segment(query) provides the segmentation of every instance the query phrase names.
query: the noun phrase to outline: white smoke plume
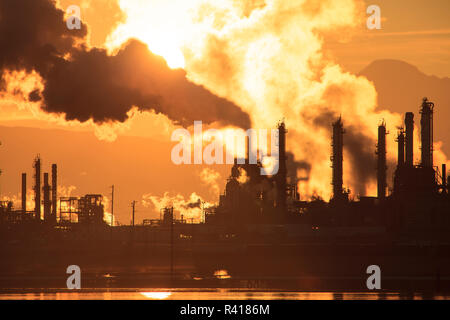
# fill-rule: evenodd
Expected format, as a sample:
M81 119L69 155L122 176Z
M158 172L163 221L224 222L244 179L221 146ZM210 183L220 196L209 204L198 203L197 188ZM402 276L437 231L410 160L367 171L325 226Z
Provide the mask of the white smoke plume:
M181 215L183 215L183 219L188 221L199 222L203 220L203 208L207 208L214 205L203 200L202 197L194 192L187 198L180 194L172 196L167 191L163 196L159 196L150 194L146 194L142 196L142 205L147 208L151 208L154 210L153 215L154 218L159 217L161 210L167 207L173 207L176 219L181 219Z

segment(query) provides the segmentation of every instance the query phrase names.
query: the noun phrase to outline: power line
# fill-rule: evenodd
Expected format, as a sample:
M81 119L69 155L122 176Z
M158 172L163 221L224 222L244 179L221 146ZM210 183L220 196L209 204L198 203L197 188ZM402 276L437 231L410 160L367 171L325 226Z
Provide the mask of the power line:
M111 205L111 227L113 227L114 211L114 185L112 185L111 188L112 189L111 194L112 198Z

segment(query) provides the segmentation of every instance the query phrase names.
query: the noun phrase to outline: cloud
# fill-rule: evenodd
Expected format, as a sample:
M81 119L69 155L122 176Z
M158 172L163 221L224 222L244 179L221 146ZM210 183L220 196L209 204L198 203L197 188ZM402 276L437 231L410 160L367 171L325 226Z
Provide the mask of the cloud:
M175 211L175 216L179 211L179 214L182 214L184 219L192 219L198 222L202 220L202 210L203 212L202 204L203 202L205 207L213 206L210 203L203 201L202 197L198 195L194 192L187 198L180 194L172 196L166 191L163 196L159 196L151 194L144 194L142 197L142 203L144 207L151 208L155 209L154 216L159 215L159 211L167 207L173 207Z
M56 7L54 2L49 0L18 1L1 1L0 6L0 77L7 70L18 71L37 72L42 79L44 89L33 90L27 97L28 101L40 102L42 109L48 113L63 114L66 120L76 120L83 122L91 120L99 124L110 122L122 122L128 119L128 112L134 107L167 115L174 123L186 125L196 120L202 120L206 123L217 122L221 124L249 127L250 123L248 115L232 102L216 96L203 87L189 82L183 70L171 70L160 56L152 54L144 44L136 40L131 40L114 55L109 55L105 48L89 48L86 42L87 27L84 23L80 30L68 30L64 21L64 12ZM4 90L6 85L3 79L0 90Z
M199 177L201 181L209 187L211 192L214 196L218 197L220 192L220 188L218 182L220 178L220 173L212 169L208 168L204 168L200 173Z
M241 14L242 2L230 1L210 2L207 10L197 9L197 19L206 26L202 44L195 47L185 44L186 69L190 78L236 103L245 107L245 111L251 115L253 124L259 128L272 128L278 120L285 118L287 129L287 149L293 153L297 161L303 164L307 179L300 180L300 193L308 198L317 193L326 198L331 195L331 170L330 166L331 140L331 125L341 114L346 132L344 139L345 156L344 163L344 185L349 187L354 194L368 195L375 192L374 183L376 177L375 156L378 122L385 118L389 131L401 123L401 115L376 109L376 89L367 79L346 72L329 56L324 54L323 45L324 35L332 34L336 36L352 34L366 20L364 2L358 0L328 1L298 0L294 1L269 0L264 6L255 8L245 15ZM394 143L388 143L388 157L393 158L396 150Z

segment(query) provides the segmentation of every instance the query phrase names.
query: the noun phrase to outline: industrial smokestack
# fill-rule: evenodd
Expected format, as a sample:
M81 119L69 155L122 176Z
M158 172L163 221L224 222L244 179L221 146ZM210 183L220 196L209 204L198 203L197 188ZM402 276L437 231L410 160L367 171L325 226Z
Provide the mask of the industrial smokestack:
M443 193L446 193L447 191L447 175L446 164L444 164L446 163L442 164L442 183Z
M52 184L51 189L52 187L52 193L51 197L52 205L51 207L52 211L52 219L56 224L57 218L56 220L57 216L57 166L56 164L52 164Z
M426 97L425 99L424 97L420 112L421 114L421 166L433 168L433 115L434 103L428 101Z
M250 138L251 137L247 136L245 138L245 164L250 164Z
M405 163L405 138L403 129L400 129L398 133L397 139L398 145L398 158L397 167L402 167Z
M406 165L411 166L413 166L413 151L414 121L414 114L411 112L407 112L405 115L406 136Z
M342 122L340 117L337 121L333 123L332 152L332 158L331 156L333 170L332 174L333 196L333 200L342 199L343 195L343 135L344 131Z
M44 206L44 221L46 222L50 222L51 220L50 213L51 215L51 209L50 194L49 175L48 173L44 173L44 177L43 194L44 198L43 202Z
M287 131L285 127L285 123L281 122L278 126L279 139L278 144L279 142L279 169L276 175L277 193L276 207L281 210L279 211L285 212L286 208L287 177L286 156L286 135Z
M386 180L386 172L387 168L386 163L386 127L384 121L378 128L378 135L377 156L377 194L379 199L384 199L386 195L386 189L387 185Z
M22 173L22 190L21 194L22 202L22 212L25 213L26 211L26 173Z
M35 219L40 221L41 217L41 160L39 154L35 159L34 163L35 175L34 174L35 184L34 188L35 198Z

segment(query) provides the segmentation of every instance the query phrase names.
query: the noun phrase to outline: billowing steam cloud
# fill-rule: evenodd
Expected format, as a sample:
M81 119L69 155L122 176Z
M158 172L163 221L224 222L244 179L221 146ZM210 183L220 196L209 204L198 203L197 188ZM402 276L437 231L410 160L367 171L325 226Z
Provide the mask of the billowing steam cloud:
M255 126L262 128L272 128L278 120L285 117L288 130L287 147L293 152L296 160L308 164L309 180L299 183L300 195L306 197L317 194L327 198L331 195L331 170L330 166L331 138L331 125L341 114L346 132L344 136L344 186L349 187L354 195L374 195L376 171L375 150L377 139L377 127L382 118L386 121L388 131L394 133L402 120L402 116L385 111L376 111L377 97L375 88L366 78L356 76L346 72L323 51L324 36L347 36L363 25L366 18L364 1L358 0L327 1L305 0L290 1L278 0L257 1L253 7L246 1L211 1L206 5L199 5L194 19L203 26L204 37L201 44L185 44L186 69L190 78L247 109ZM388 141L388 161L393 162L396 156L396 148L393 134Z
M250 123L248 115L230 101L217 97L201 86L188 82L184 70L171 70L162 58L151 53L145 44L132 39L120 49L116 55L108 55L105 49L89 48L86 43L87 27L83 24L81 30L69 30L64 20L64 12L56 7L53 0L14 0L16 1L0 1L0 77L6 71L36 71L42 78L44 85L44 91L35 90L27 97L31 101L41 101L41 108L47 112L63 114L67 120L78 120L82 122L91 119L97 123L126 120L128 111L134 106L141 110L151 110L165 114L176 123L190 125L195 120L200 119L206 123L217 122L222 124L249 127ZM5 89L5 83L0 83L0 90Z
M183 205L183 208L186 209L201 208L201 205L202 203L200 198L196 198L198 199L187 203Z
M175 215L178 215L180 211L184 216L185 219L193 219L196 221L201 221L202 217L203 207L207 208L208 207L212 206L212 204L205 201L198 195L194 192L187 198L180 194L173 196L166 192L163 196L158 196L151 194L146 194L142 196L142 204L144 207L154 209L154 215L156 215L164 208L169 207L173 207L175 211Z
M116 29L110 39L121 39L111 47L118 49L116 55L109 55L102 49L89 49L85 42L87 26L78 31L65 29L62 11L55 8L51 0L16 1L0 1L0 73L5 70L35 70L43 78L44 90L32 92L29 98L33 101L41 101L43 109L49 112L65 113L67 119L85 120L91 118L100 123L111 120L125 121L127 112L134 105L143 110L153 109L182 124L192 124L192 119L248 127L251 119L254 128L271 129L284 116L288 130L287 147L295 156L291 162L292 166L307 173L298 185L301 197L317 195L327 198L331 195L331 173L330 162L331 140L331 124L338 116L342 116L345 130L344 141L344 186L350 188L355 195L375 194L375 148L377 137L377 126L383 118L391 134L387 141L388 162L395 163L396 151L393 134L402 122L402 115L377 110L377 94L373 84L366 79L344 71L323 49L324 36L347 37L364 25L366 8L363 0L253 0L205 0L144 2L139 0L120 0L120 6L128 17L127 21ZM133 40L123 44L128 35L139 34L139 38L150 45L151 37L146 38L147 31L142 28L150 20L159 22L164 37L152 34L164 49L175 47L183 51L185 70L171 70L160 57L151 54L143 43ZM435 143L435 159L439 164L448 161ZM218 98L215 94L228 100Z
M199 175L200 179L202 183L208 186L211 194L216 198L218 197L220 193L219 180L221 176L220 173L214 170L207 167L207 168L202 169L202 170Z

